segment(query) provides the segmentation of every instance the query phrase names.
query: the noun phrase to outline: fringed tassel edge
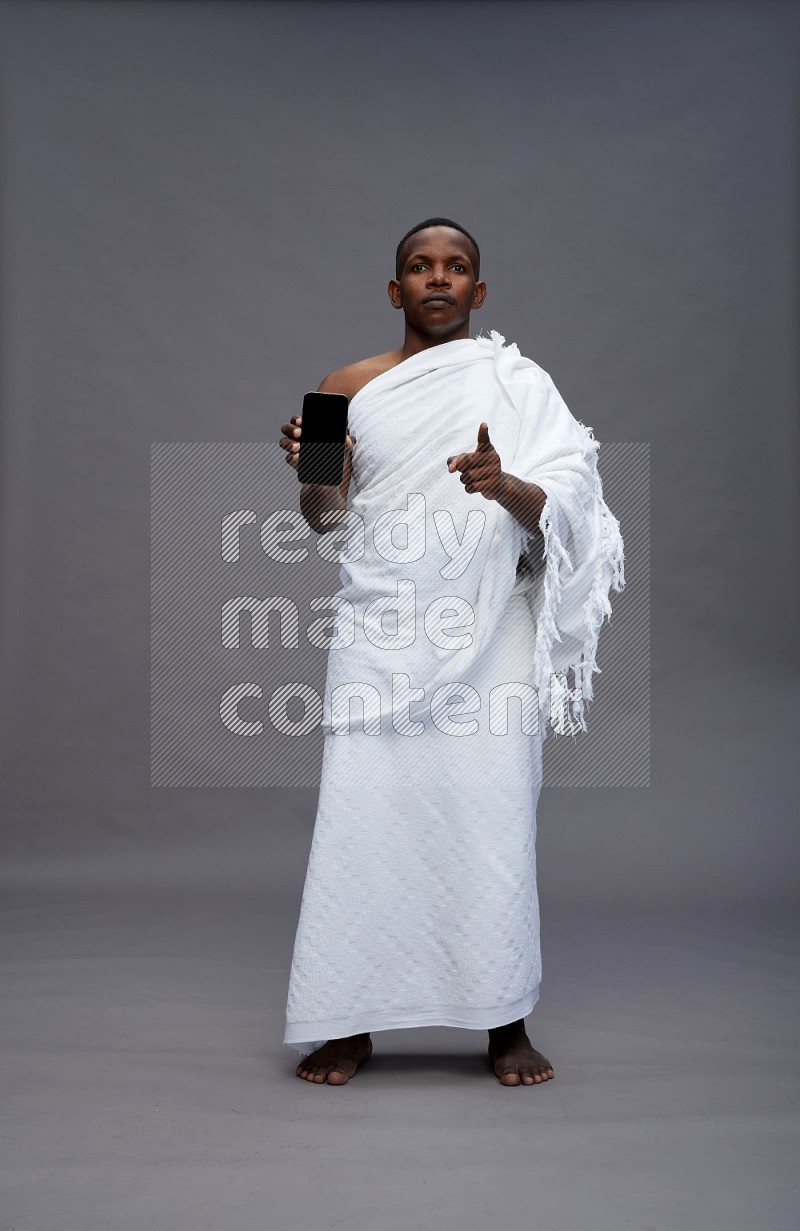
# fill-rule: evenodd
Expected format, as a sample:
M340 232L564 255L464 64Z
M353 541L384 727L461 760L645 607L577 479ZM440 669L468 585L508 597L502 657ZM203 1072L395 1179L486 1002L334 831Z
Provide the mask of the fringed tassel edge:
M554 675L552 665L552 647L555 641L562 640L557 628L555 614L560 604L563 588L562 565L571 573L574 569L570 558L553 525L550 499L548 495L540 519L540 527L544 540L544 602L537 621L534 668L541 722L549 722L556 734L575 734L579 726L573 722L570 713L564 677ZM526 531L524 537L526 548L534 535Z
M540 528L544 538L544 603L537 622L534 670L539 698L540 719L548 721L555 734L575 736L579 730L587 731L584 705L593 699L593 675L602 673L595 659L601 626L612 614L608 595L609 587L619 593L624 587L624 546L618 521L605 504L597 462L598 443L592 436L590 429L581 424L587 434L584 456L591 475L593 495L601 513L601 535L600 550L590 593L583 610L586 631L582 648L577 660L567 665L566 672L573 671L574 687L570 690L565 672L553 673L552 648L555 641L561 641L555 618L563 590L562 564L572 573L574 566L553 525L549 496L545 503L540 520ZM526 547L533 536L526 531L524 537Z

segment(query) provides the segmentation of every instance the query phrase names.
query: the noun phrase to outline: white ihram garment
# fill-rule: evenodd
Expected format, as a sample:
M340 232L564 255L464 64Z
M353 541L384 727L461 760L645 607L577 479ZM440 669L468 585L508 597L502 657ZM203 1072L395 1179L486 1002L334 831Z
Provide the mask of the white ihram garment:
M597 442L571 415L547 373L492 331L490 338L463 339L428 348L368 382L349 403L349 428L356 437L348 525L325 535L341 549L341 578L323 707L325 743L317 814L294 946L283 1041L306 1055L329 1039L384 1029L431 1025L486 1029L526 1016L538 1000L541 971L535 842L543 740L549 728L562 735L586 728L583 703L591 699L598 631L610 612L609 589L624 587L623 546L618 523L605 504L596 464ZM479 423L486 422L505 471L540 486L548 496L537 532L528 532L501 504L467 492L446 458L476 448Z

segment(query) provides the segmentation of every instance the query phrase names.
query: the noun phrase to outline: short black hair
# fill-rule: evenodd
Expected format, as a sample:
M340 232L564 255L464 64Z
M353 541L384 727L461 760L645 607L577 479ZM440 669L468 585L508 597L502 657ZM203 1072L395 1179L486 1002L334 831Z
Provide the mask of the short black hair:
M441 217L431 217L418 224L409 230L399 242L396 252L396 277L399 281L402 270L401 258L404 246L410 237L419 231L435 226L446 226L460 231L468 240L472 248L472 257L476 281L479 279L480 269L480 253L478 245L474 238L463 226L449 218Z

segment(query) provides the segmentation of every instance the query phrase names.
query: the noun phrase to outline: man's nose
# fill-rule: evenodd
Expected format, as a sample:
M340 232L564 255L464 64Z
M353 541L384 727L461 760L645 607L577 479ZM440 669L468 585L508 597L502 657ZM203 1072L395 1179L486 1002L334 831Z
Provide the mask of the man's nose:
M430 278L429 280L436 283L449 282L448 270L444 269L435 270L434 268L431 272Z

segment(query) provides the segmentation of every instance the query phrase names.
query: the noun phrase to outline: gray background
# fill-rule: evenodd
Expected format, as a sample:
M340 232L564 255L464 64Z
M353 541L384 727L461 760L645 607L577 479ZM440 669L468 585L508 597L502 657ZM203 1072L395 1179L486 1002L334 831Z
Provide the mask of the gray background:
M0 560L4 883L4 1106L10 1114L2 1227L41 1228L413 1228L670 1229L795 1228L795 971L797 607L797 7L787 3L3 3L2 8L2 424ZM538 812L544 984L528 1029L557 1069L545 1087L503 1089L482 1062L485 1037L465 1030L378 1033L373 1060L342 1090L299 1082L281 1038L291 949L316 802L315 789L153 789L149 785L149 460L152 441L273 441L303 392L334 367L400 344L402 320L385 297L397 239L415 222L437 212L456 217L479 238L489 294L472 330L496 328L551 373L571 409L602 441L649 442L652 470L652 782L646 789L545 789Z

